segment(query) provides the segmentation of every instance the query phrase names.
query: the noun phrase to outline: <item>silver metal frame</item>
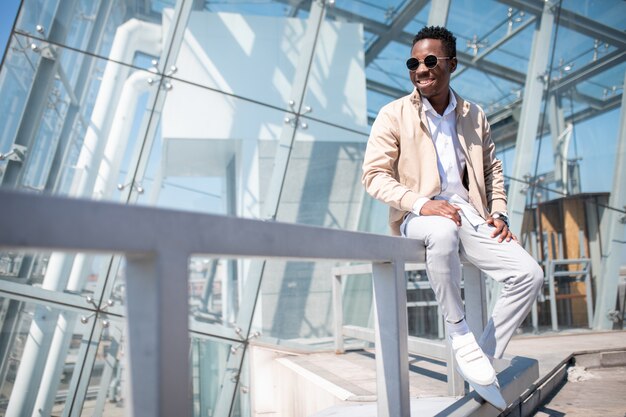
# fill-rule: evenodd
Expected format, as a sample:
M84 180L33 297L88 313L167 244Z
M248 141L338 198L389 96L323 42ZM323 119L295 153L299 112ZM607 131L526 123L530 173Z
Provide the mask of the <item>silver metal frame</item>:
M336 267L332 269L332 288L334 323L334 344L336 353L345 353L344 336L372 342L379 343L378 329L375 332L368 328L355 326L345 326L343 318L342 284L343 276L372 274L375 285L377 279L374 273L375 269L372 264L359 264ZM471 331L479 338L488 322L487 310L487 297L484 278L481 272L473 265L467 262L463 264L464 288L466 307L467 321ZM388 337L406 337L408 341L408 353L429 357L447 362L448 394L454 396L459 396L465 393L465 385L463 379L456 369L454 356L448 342L447 332L442 342L406 335L388 335ZM408 305L406 298L407 283L403 275L405 271L425 270L424 258L426 252L422 246L419 256L423 262L418 264L406 264L400 281L404 284L403 289L404 293L399 300L399 305ZM381 320L376 320L377 325L381 325Z
M44 249L70 251L123 253L127 260L127 316L132 388L132 413L136 416L150 416L191 415L189 385L181 382L189 378L188 353L187 260L190 255L201 253L216 256L297 259L328 259L374 262L376 302L384 304L386 313L379 316L378 328L391 329L399 336L407 335L406 308L399 308L400 303L405 302L404 263L421 261L418 257L422 250L417 241L399 238L305 226L114 204L25 194L0 190L0 231L0 247ZM408 363L404 354L408 351L406 337L386 338L377 348L377 356L383 364L378 384L387 387L388 397L381 396L379 403L379 416L408 416ZM22 220L19 224L13 221L15 217Z
M602 240L602 248L603 252L600 279L598 283L596 311L593 329L612 329L616 302L616 296L619 283L619 273L624 247L624 238L626 231L626 215L613 210L607 210L601 222ZM626 95L622 94L620 122L618 133L614 170L613 189L609 201L609 207L617 207L626 210ZM626 84L626 75L624 81Z

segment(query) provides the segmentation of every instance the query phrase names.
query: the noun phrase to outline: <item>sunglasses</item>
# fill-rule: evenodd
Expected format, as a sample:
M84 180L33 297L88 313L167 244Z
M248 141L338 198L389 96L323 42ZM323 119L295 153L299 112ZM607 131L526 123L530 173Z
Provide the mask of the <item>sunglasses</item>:
M416 71L422 62L429 70L435 68L438 64L438 60L448 60L454 57L438 57L434 55L428 55L422 60L417 59L412 57L407 60L406 63L407 68L411 71Z

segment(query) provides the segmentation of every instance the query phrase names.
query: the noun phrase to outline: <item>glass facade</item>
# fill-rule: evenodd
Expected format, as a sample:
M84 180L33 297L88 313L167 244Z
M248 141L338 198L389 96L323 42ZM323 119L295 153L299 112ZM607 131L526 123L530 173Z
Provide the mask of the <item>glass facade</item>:
M459 64L451 85L462 96L482 106L488 114L499 156L504 165L521 239L534 256L544 263L551 259L591 258L593 265L601 264L605 214L624 210L611 196L626 186L616 173L615 156L625 140L619 128L625 117L622 98L626 68L626 3L620 0L597 1L465 0L437 1L342 1L52 0L23 0L0 69L0 187L30 192L387 234L386 207L365 195L359 176L370 125L381 106L412 91L405 64L413 36L424 24L444 24L456 34ZM125 261L115 254L28 252L3 248L0 252L0 415L116 416L124 409L127 372L124 356ZM189 259L189 314L194 416L216 415L216 404L230 403L231 415L258 415L246 347L240 340L241 326L265 344L309 352L332 349L331 269L335 263L213 258L199 254ZM408 272L410 334L429 338L443 337L431 291L423 289L424 273ZM344 283L344 314L349 325L372 326L372 286L366 276L352 276ZM561 326L590 327L576 298L557 301ZM222 393L223 382L232 378L233 367L242 371L237 390ZM539 326L549 326L549 301L539 303ZM260 294L247 294L245 282L256 277L262 280ZM594 265L592 284L599 289L602 277ZM615 256L624 264L626 250L622 247ZM581 290L566 282L563 293Z

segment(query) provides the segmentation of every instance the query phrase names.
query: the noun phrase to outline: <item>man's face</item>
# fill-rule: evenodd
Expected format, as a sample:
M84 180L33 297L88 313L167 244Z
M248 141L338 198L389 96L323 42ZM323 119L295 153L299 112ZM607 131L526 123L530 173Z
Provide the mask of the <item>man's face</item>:
M413 84L418 90L422 96L428 98L431 102L439 100L447 100L449 89L450 75L456 68L457 63L456 58L448 59L438 59L437 65L430 70L422 61L429 55L433 55L437 57L448 57L442 41L437 39L422 39L414 45L411 52L411 56L419 60L421 65L414 71L410 71L410 77Z

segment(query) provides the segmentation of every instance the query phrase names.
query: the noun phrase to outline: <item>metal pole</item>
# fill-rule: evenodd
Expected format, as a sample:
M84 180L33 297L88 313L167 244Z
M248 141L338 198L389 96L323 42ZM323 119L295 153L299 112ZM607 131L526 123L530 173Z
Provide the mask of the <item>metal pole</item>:
M406 304L406 283L403 262L394 263L376 263L372 265L376 321L375 334L377 380L377 399L378 417L410 417L408 355L408 322Z
M602 265L599 277L596 308L594 316L594 329L612 329L613 325L612 317L615 311L617 290L619 281L619 271L625 246L626 222L626 215L612 210L606 210L602 219L601 230L606 231L602 244ZM617 140L614 176L612 190L609 200L609 207L626 208L626 94L622 94L620 123ZM624 81L626 84L626 75Z
M541 109L541 104L545 87L551 36L554 23L554 16L551 2L546 1L543 8L540 25L534 34L524 91L523 102L519 124L515 154L515 160L512 175L514 179L521 180L526 176L530 177L532 174L530 170L532 165L533 151L538 128ZM520 235L526 202L526 195L528 188L521 181L511 181L508 196L508 206L512 232L519 237Z
M450 0L433 0L430 4L430 9L428 19L428 26L445 26L447 22L449 12L450 4Z
M189 353L187 277L188 273L188 256L171 247L157 255L127 256L127 265L126 288L128 299L134 301L126 305L128 325L128 346L132 393L130 411L134 417L146 417L191 416L191 395L188 358Z

